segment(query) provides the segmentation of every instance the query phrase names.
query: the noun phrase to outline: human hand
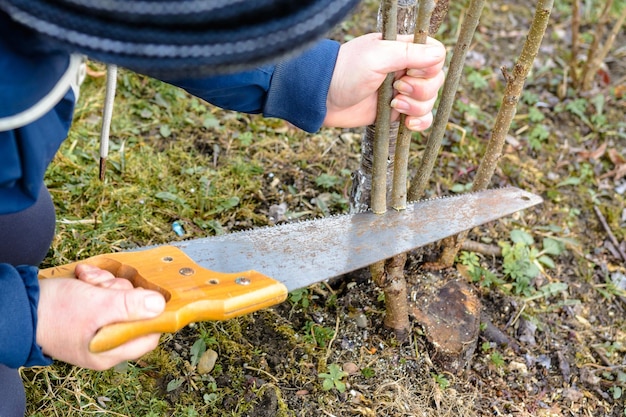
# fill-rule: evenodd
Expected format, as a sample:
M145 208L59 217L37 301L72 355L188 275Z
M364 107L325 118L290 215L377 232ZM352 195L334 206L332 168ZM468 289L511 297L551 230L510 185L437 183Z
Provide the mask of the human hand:
M357 127L372 124L376 116L377 91L388 73L395 72L394 88L396 93L391 103L392 109L392 120L398 119L400 113L406 114L406 126L411 130L420 131L429 127L433 121L432 111L439 88L443 85L444 75L442 70L445 59L445 49L441 43L429 37L426 44L414 44L412 35L399 36L397 41L383 41L381 35L375 33L358 37L341 46L331 82L327 99L327 114L323 125L331 127Z
M89 343L99 329L105 325L120 322L150 318L157 316L165 309L165 301L162 295L157 292L133 287L129 280L117 278L107 271L84 264L79 264L76 268L77 279L57 278L40 280L40 297L38 309L37 341L44 353L55 358L81 367L99 370L107 369L121 362L138 358L157 346L160 334L153 334L137 338L109 351L95 354L89 351Z

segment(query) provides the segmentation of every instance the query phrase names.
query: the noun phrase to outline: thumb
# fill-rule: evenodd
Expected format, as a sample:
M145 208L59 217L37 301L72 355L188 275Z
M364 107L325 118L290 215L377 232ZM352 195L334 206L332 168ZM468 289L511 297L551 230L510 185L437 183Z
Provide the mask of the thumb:
M139 288L135 288L130 290L118 291L115 301L116 321L128 321L152 318L157 316L163 312L166 303L164 297L158 292Z

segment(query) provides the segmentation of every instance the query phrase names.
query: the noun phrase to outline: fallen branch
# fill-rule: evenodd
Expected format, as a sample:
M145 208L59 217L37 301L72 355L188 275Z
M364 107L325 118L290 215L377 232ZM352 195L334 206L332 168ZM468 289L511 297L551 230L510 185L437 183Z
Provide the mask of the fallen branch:
M500 247L496 245L491 245L478 242L470 240L464 240L461 245L461 250L478 253L488 256L498 257L502 255L502 251Z
M622 259L622 260L626 262L626 253L621 249L620 245L607 222L606 219L598 207L594 205L594 211L604 229L615 248L618 252Z

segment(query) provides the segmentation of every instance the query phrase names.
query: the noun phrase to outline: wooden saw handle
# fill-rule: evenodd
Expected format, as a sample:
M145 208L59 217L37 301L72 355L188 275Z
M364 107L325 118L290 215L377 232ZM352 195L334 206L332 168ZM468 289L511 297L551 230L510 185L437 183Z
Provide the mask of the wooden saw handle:
M287 288L281 283L253 270L237 273L220 273L203 268L198 265L181 250L173 246L160 246L155 248L141 251L104 254L66 265L40 270L39 279L56 278L75 278L74 270L78 263L85 263L107 270L117 277L125 278L131 281L134 286L158 291L166 298L166 306L164 312L157 317L150 319L110 324L101 328L90 342L89 349L95 353L109 350L137 337L153 333L174 332L192 322L212 320L224 320L259 310L280 303L287 298Z

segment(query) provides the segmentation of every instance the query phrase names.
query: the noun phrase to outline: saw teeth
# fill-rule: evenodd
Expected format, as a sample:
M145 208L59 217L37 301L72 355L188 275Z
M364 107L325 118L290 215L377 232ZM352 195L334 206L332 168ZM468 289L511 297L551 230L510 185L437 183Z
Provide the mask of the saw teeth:
M297 219L294 221L283 223L276 225L265 225L257 227L252 227L241 230L226 233L222 235L206 236L200 238L218 238L222 236L240 234L249 234L256 233L260 230L268 229L286 229L308 223L314 223L319 220L330 218L337 218L345 216L351 216L366 213L372 213L371 208L370 208L353 213L333 213L328 216L303 219ZM445 199L463 198L464 196L471 195L490 190L498 190L512 188L511 186L501 186L486 190L471 191L459 194L439 196L435 196L407 202L407 208L416 204L433 201ZM185 239L176 241L180 243L190 240L198 239L198 237L189 237ZM399 210L397 211L402 211L407 209Z

